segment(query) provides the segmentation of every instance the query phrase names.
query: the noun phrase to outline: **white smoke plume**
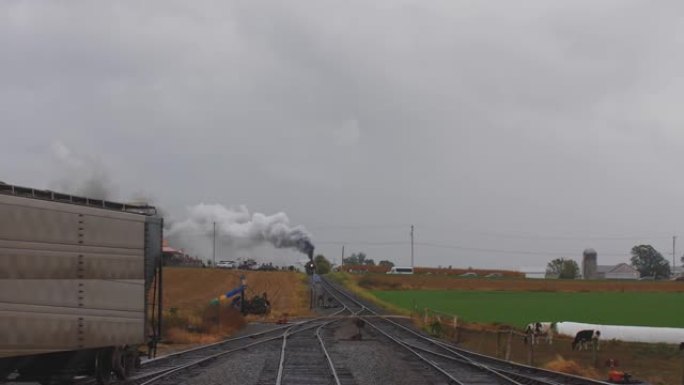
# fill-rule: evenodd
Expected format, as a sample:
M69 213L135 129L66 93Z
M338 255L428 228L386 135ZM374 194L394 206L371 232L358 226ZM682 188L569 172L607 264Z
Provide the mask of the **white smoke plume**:
M59 178L51 184L51 188L58 191L95 199L112 199L112 188L108 174L104 166L96 159L83 154L79 154L73 151L63 143L59 141L54 141L51 146L52 153L56 160L62 174Z
M286 214L281 212L271 215L252 213L244 206L229 208L219 204L206 204L202 203L188 208L188 215L186 219L174 221L170 225L166 233L169 239L187 250L197 252L201 250L206 253L206 245L212 240L215 223L217 243L222 247L233 250L250 249L267 244L277 248L287 248L297 250L312 258L314 248L311 239L310 233L303 226L293 226Z

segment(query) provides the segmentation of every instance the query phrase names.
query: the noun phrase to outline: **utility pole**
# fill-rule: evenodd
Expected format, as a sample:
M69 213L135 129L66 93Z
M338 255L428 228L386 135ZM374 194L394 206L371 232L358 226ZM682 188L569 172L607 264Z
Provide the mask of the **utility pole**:
M213 263L213 267L216 268L216 222L213 222L213 240L212 253Z
M341 261L340 265L344 264L344 262L345 248L343 244L342 249L341 257Z
M411 243L411 267L414 268L414 225L411 225L410 231Z
M673 243L672 250L673 259L671 275L673 276L675 275L676 259L676 252L675 254L676 246L676 240L677 236L673 236Z

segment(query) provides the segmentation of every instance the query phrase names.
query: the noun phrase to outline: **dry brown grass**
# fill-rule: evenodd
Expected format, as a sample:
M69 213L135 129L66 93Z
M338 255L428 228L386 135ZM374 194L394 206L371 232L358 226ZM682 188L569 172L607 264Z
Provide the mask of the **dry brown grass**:
M583 366L572 360L567 360L560 355L556 355L555 359L548 362L544 365L544 368L555 371L569 374L592 378L602 378L597 372L594 368L590 367Z
M633 343L617 341L603 341L594 363L591 351L580 351L572 350L571 346L572 338L559 336L554 339L553 345L542 343L534 346L534 360L537 365L545 368L602 380L608 378L609 369L606 365L607 359L613 359L619 362L618 369L631 373L635 378L653 385L669 385L679 383L682 377L682 356L676 345ZM498 339L497 334L490 330L480 330L469 326L458 330L458 340L460 346L480 353L503 358L508 334L503 332ZM522 337L518 336L513 338L511 346L511 360L528 365L528 353L529 345L523 343ZM445 336L452 338L452 333Z
M211 300L232 289L239 286L241 273L246 276L248 287L246 293L247 298L266 292L271 303L271 314L265 318L272 320L287 312L292 317L305 316L309 315L309 291L303 279L303 274L291 272L275 272L241 271L222 269L183 268L167 268L164 272L164 306L167 310L173 307L184 313L188 312L196 314L202 311Z
M222 338L218 335L212 334L206 334L196 333L185 330L178 328L171 328L166 331L165 340L167 343L178 344L207 344L211 343L216 342Z
M246 325L248 321L255 320L266 322L274 321L286 313L291 317L309 316L309 290L306 284L306 278L303 274L291 272L267 272L193 268L165 268L164 273L163 297L164 305L164 331L163 338L165 343L185 347L192 345L215 342L234 333ZM251 315L245 317L229 305L229 300L223 300L220 307L209 304L212 300L238 286L243 273L247 279L246 298L267 293L271 306L271 313L265 316ZM169 350L168 345L160 350Z

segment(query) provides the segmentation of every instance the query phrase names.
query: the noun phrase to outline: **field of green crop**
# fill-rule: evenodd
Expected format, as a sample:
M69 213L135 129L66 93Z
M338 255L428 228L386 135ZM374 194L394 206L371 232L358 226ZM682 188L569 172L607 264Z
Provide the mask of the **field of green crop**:
M406 309L411 309L414 305L419 309L426 307L446 313L456 315L468 322L495 323L503 323L522 327L528 323L536 321L567 321L605 324L674 327L684 327L684 293L659 293L581 292L577 293L557 292L505 292L416 290L414 291L371 291L375 296L384 301Z

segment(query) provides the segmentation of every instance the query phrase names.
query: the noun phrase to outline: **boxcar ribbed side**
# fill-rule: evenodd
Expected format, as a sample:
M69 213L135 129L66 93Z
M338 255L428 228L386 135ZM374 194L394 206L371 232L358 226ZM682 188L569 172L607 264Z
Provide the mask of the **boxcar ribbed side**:
M44 361L51 357L62 358L70 352L78 352L83 362L70 369L72 373L88 373L95 369L92 362L99 352L107 351L107 360L111 360L115 350L138 346L145 343L152 332L146 323L148 315L146 293L150 286L161 250L161 219L141 214L21 196L0 194L0 376L34 363L45 365ZM92 357L82 352L91 352Z

